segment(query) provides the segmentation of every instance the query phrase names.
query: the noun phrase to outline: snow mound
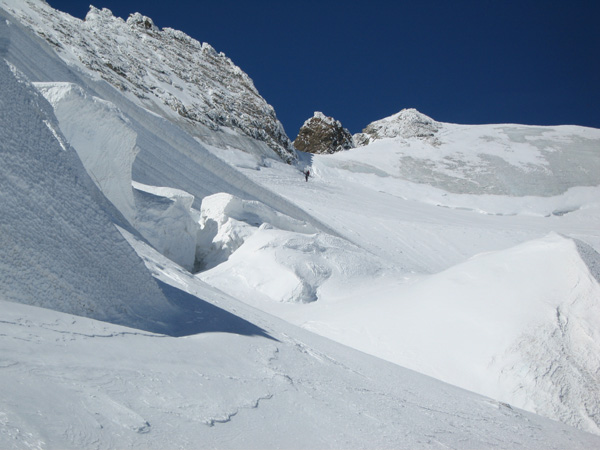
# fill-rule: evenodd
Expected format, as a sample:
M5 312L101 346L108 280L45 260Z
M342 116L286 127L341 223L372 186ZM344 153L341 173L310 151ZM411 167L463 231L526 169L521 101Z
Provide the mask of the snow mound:
M0 249L0 290L3 299L52 309L134 327L156 330L163 329L160 321L169 317L175 312L135 253L114 227L113 222L120 215L105 199L91 180L72 147L65 147L57 138L60 134L58 123L49 104L31 85L17 80L3 61L0 65L0 91L3 97L0 112Z
M197 258L199 266L203 271L209 269L227 260L245 241L250 236L262 225L299 233L315 233L316 229L308 223L294 219L278 212L260 202L244 200L227 193L221 193L203 198L199 221L201 229L198 234L198 241Z
M134 223L136 229L155 249L168 258L190 271L194 269L197 236L200 226L198 222L199 218L199 213L191 208L195 198L187 192L171 188L149 186L139 183L133 182L136 213Z
M568 277L569 281L562 290L560 301L554 304L553 318L525 331L495 364L503 364L500 381L514 396L518 405L595 434L600 434L600 394L598 390L600 369L600 287L597 276L600 265L600 255L584 243L569 241Z
M137 135L130 125L128 120L114 104L88 94L80 87L72 83L49 82L34 84L51 104L58 119L61 131L68 141L76 150L88 173L103 193L130 222L134 216L134 203L131 185L132 179L132 166L137 153L136 143Z
M600 369L600 285L592 275L573 241L554 234L506 250L479 255L440 273L407 281L385 282L357 292L347 292L343 308L315 310L295 316L295 322L345 344L456 385L599 434L600 393L597 388ZM592 249L587 259L597 266L600 258ZM369 308L364 307L364 294L369 294Z
M245 201L227 194L219 194L203 199L200 224L202 229L199 235L198 260L202 262L205 271L198 275L202 279L239 298L251 299L257 294L262 297L277 302L308 303L316 301L324 290L333 294L339 285L351 285L357 279L377 276L384 266L378 259L343 239L318 232L312 226L278 213L258 202Z

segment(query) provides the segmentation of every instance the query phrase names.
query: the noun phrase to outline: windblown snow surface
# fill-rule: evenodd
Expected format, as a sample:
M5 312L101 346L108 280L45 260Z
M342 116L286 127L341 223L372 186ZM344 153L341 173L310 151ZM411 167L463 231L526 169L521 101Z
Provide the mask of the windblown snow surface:
M72 55L95 55L61 29L74 31L83 24L39 1L0 0L0 441L0 448L599 448L600 300L600 131L578 127L466 126L438 123L411 109L368 126L363 147L325 157L300 154L298 165L285 164L261 142L244 134L244 124L226 131L175 118L171 111L133 95L114 83L120 75L98 78L98 72ZM94 8L84 31L100 43L105 32L118 42L122 68L130 67L127 56L145 54L157 41L126 29L139 26L140 14L128 24ZM161 87L180 83L166 60ZM205 96L182 83L182 101ZM313 176L305 183L301 170L309 166ZM186 38L171 29L179 47ZM172 48L161 48L161 54L168 59ZM206 70L221 70L219 61Z
M294 168L278 165L249 171L247 161L239 165L242 171L294 201L339 233L337 241L323 246L323 235L280 234L261 227L223 264L197 276L239 298L319 334L450 383L565 422L594 433L599 433L600 383L600 255L600 130L572 127L534 128L514 125L462 126L441 123L438 144L416 137L377 140L367 146L328 156L303 156L313 175L307 183ZM466 161L486 160L490 152L504 158L502 164L454 168L453 180L438 177L439 185L406 180L401 168L408 153L412 165L417 157L432 175L448 171L446 156L454 154L459 137L473 146L461 148ZM477 186L470 175L473 170L490 180L510 178L510 188L524 195L486 194L487 185ZM283 295L280 279L268 280L255 268L275 266L291 279ZM538 150L540 135L547 135L554 146L551 164ZM543 184L530 185L530 171L543 172ZM489 139L505 142L506 154L485 144ZM458 177L465 180L469 193L454 193ZM585 164L579 181L574 168L580 153ZM220 153L234 165L239 153ZM513 131L520 136L513 149L510 144ZM549 195L537 196L546 184ZM304 293L309 284L311 295Z

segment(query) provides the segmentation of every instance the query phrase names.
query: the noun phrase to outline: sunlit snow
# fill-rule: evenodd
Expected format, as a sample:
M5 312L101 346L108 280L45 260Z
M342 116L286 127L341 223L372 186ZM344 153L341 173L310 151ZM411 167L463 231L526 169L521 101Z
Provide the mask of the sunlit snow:
M53 10L43 1L0 0L0 393L0 448L598 448L600 439L600 130L578 127L530 127L510 124L467 126L437 122L413 109L371 123L355 140L359 147L332 155L284 154L285 163L276 153L289 143L271 108L259 96L250 79L225 56L175 30L158 30L150 19L137 13L126 22L93 7L85 23ZM184 49L201 51L192 60L206 74L223 74L199 83L177 58ZM139 55L160 54L146 71Z

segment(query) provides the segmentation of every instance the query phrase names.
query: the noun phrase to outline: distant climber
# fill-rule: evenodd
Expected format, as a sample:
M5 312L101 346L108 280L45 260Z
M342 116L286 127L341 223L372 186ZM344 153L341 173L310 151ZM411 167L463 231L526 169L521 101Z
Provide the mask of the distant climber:
M304 173L305 177L305 181L307 182L310 175L310 171L307 169Z

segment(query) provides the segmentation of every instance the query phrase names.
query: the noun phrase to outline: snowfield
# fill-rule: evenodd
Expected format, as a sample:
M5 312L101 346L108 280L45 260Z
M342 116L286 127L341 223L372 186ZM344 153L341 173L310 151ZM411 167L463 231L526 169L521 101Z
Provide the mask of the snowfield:
M572 126L536 127L509 124L466 126L438 122L412 109L372 123L355 140L358 148L329 155L294 154L270 106L257 94L250 79L225 56L175 30L160 30L139 13L124 21L93 7L85 23L56 11L42 1L0 0L0 395L0 448L582 448L600 448L600 130ZM174 55L187 53L204 77L198 85ZM142 68L137 57L158 51L161 63Z
M572 212L552 213L565 199L565 194L554 197L518 197L447 193L438 199L448 202L477 202L485 210L432 203L427 197L433 188L402 180L396 185L389 178L353 169L366 161L384 166L366 146L331 156L310 156L313 178L306 184L298 173L291 184L282 180L294 172L276 165L258 170L239 169L266 186L273 186L363 250L371 258L367 265L348 257L341 265L351 275L341 282L326 277L315 290L317 299L309 305L273 303L264 294L264 277L252 276L260 258L254 248L253 256L242 258L246 251L245 245L222 266L197 275L202 279L239 298L305 328L355 348L465 388L598 433L597 422L600 350L597 331L600 324L599 248L600 204L596 186L571 189ZM297 251L296 258L288 258L279 266L292 267L300 261L308 270L316 257ZM274 258L262 247L263 264L270 267ZM505 209L514 198L510 215L495 211L498 204ZM392 141L382 159L399 150ZM335 164L357 158L349 170ZM236 156L232 151L224 156L233 164ZM374 255L382 261L379 265L373 262Z

